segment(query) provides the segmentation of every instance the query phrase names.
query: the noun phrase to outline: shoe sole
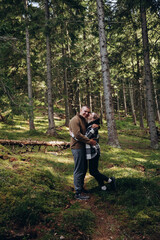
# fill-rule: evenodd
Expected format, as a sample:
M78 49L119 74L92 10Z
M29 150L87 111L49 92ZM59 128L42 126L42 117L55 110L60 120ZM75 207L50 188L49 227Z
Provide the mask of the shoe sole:
M76 197L75 195L75 199L80 200L87 200L91 197L88 196L88 197L83 196L85 197L81 196L82 197Z
M77 200L89 200L89 198L74 198Z

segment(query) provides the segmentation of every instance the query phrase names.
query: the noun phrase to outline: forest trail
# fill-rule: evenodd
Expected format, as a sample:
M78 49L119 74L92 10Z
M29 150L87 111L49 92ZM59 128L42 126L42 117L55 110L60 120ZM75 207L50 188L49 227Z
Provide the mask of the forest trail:
M104 206L103 205L102 203L102 207L98 201L98 204L96 204L97 200L97 197L90 195L90 199L86 201L79 200L80 204L84 207L82 208L87 208L91 210L94 214L96 218L95 223L95 228L94 232L92 236L92 240L115 240L119 239L128 240L142 240L143 238L144 237L133 233L133 235L131 239L129 236L128 237L122 228L122 223L116 219L116 209L113 209L113 206L112 206L108 204ZM107 210L108 208L108 212Z
M90 208L93 213L95 214L96 218L96 222L95 231L92 237L92 240L114 240L119 239L117 238L121 236L120 226L118 222L115 218L110 212L110 214L106 211L106 205L105 208L101 207L100 207L99 203L97 206L96 203L97 200L95 196L91 196L91 198L87 201L80 201L84 208ZM108 208L110 208L109 204L107 207ZM111 210L108 211L111 212Z

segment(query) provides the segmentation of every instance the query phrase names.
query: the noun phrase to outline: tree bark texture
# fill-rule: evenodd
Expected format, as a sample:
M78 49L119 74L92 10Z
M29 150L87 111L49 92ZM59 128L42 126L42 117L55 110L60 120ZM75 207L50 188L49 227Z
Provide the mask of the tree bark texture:
M158 138L156 130L155 118L154 107L153 95L152 90L152 83L151 72L149 54L149 50L148 33L146 16L146 12L145 7L141 1L141 9L140 7L141 12L141 16L142 32L143 45L144 59L145 76L146 92L146 99L147 111L147 115L149 127L151 142L151 147L154 149L158 149L159 145L158 144Z
M143 130L144 126L143 117L143 98L142 95L143 97L142 90L143 92L141 80L139 80L139 116L140 126Z
M114 111L112 98L111 85L110 75L109 70L109 66L107 49L107 45L105 33L104 14L103 3L102 5L102 0L97 0L97 12L98 16L99 36L100 48L101 60L102 70L103 80L104 94L106 113L107 122L108 134L108 144L114 147L120 147L118 139L115 121L114 116Z
M117 91L117 108L118 118L120 121L120 104L119 97L119 93Z
M85 78L86 84L86 100L85 104L91 109L91 102L90 101L91 97L90 94L91 96L90 91L90 80L88 76L86 74L86 80ZM83 39L86 44L86 33L84 28L83 35ZM84 54L86 57L87 54L86 47L84 44ZM85 66L85 71L88 72L88 66Z
M127 104L126 97L125 84L125 80L121 80L124 82L122 82L123 92L123 97L124 107L125 115L127 118Z
M81 106L80 92L79 87L79 81L76 77L76 84L75 99L75 106L76 112L80 112Z
M133 122L135 126L136 124L136 115L135 111L134 96L133 87L132 80L130 80L129 85L129 90L130 96L131 106L132 112Z
M100 121L102 125L103 123L103 111L104 113L103 108L103 92L102 94L101 89L99 93L100 97L99 95L100 101Z
M35 129L34 122L33 104L33 98L32 89L32 85L31 68L31 64L30 49L29 34L29 30L27 25L26 27L26 52L27 68L27 72L28 86L28 90L29 106L29 124L30 130L34 130ZM28 0L25 0L25 6L27 12L28 9ZM26 24L27 22L28 17L26 15Z
M138 100L139 118L140 126L143 130L144 127L143 118L143 106L142 89L142 85L140 77L141 77L140 71L140 67L139 54L137 50L136 52L136 63L137 71L135 75L135 79L137 80L138 90ZM135 45L138 50L139 48L139 43L137 33L137 29L136 25L133 20L133 19L132 17L132 21L134 32Z
M156 88L155 84L156 85L154 81L153 83L154 88L155 102L156 106L157 118L157 119L160 124L160 114L159 107L158 98Z
M64 93L65 109L65 117L66 115L65 120L65 126L69 126L69 118L70 120L69 113L69 108L68 93L68 79L67 75L68 77L67 71L67 67L65 62L63 69L64 81ZM65 49L66 48L62 47L62 52L64 59L66 58L66 54Z
M50 41L49 34L47 31L46 36L46 42L47 60L47 88L48 106L48 115L49 127L47 133L52 136L56 134L55 127L54 119L53 108L52 90L52 84L51 67L51 54ZM45 0L45 14L46 26L47 26L49 18L49 5L48 0ZM48 32L48 29L47 30Z

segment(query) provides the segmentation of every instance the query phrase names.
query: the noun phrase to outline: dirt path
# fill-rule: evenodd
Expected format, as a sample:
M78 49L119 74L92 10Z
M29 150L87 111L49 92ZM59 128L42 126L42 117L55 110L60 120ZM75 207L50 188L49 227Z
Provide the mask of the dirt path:
M128 236L127 233L122 230L122 223L116 219L115 215L116 213L116 209L108 203L107 203L100 205L100 203L96 204L97 200L97 198L96 197L92 195L91 198L87 201L80 201L80 202L84 208L88 208L95 214L96 218L95 230L93 235L92 236L92 240L115 240L119 239L128 240L150 240L147 238L140 234L132 233L132 236ZM124 222L126 221L124 218Z
M87 201L80 201L80 202L84 208L90 208L93 213L94 213L96 217L96 221L95 232L93 236L92 235L92 240L115 240L119 238L119 237L123 235L120 229L120 226L118 222L113 215L109 214L106 210L106 205L104 209L103 205L102 207L96 205L96 199L94 196L90 196L92 197ZM108 207L109 209L109 204ZM110 213L110 210L109 211Z

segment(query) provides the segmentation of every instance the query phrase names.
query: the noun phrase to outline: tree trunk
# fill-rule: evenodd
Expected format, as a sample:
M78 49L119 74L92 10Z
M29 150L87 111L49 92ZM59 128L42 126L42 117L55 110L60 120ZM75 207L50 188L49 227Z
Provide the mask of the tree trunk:
M129 82L129 90L130 96L131 106L132 112L133 122L135 126L136 124L136 116L135 112L134 99L133 87L132 80L129 80L132 82Z
M100 93L100 121L102 125L103 123L103 94L101 93L101 89L99 95Z
M154 80L153 85L154 83L154 88L155 102L156 106L157 118L157 119L160 124L160 113L159 109L158 98L156 88L155 84L156 85Z
M158 144L158 138L156 130L155 118L154 107L153 97L152 90L152 85L151 72L149 56L149 50L148 33L146 16L146 12L145 7L141 0L141 7L140 5L141 15L142 33L143 44L144 58L145 77L146 89L146 95L147 113L148 121L150 134L151 142L151 147L154 149L158 149L159 145Z
M143 117L143 98L142 95L143 97L142 90L142 84L140 78L139 80L139 116L140 126L143 130L144 126Z
M136 53L136 61L137 71L135 75L134 73L135 77L135 78L137 82L136 82L138 86L138 101L139 117L140 126L143 130L144 127L143 118L143 108L142 104L143 106L142 90L142 85L140 77L141 73L140 75L140 67L139 54L137 50ZM134 34L135 44L137 49L139 49L139 42L137 34L137 26L135 22L134 22L132 17L131 16L132 25L133 23ZM132 61L132 66L134 66L133 63ZM135 72L134 70L133 72Z
M79 81L76 76L76 84L75 99L75 106L76 112L80 112L81 106L80 94L79 87Z
M52 85L51 68L51 57L50 40L48 30L47 28L46 38L46 42L47 58L47 88L48 106L48 116L49 126L47 132L47 133L52 136L56 134L55 127L53 109L52 89ZM45 0L45 14L46 26L48 25L49 15L49 11L48 0Z
M104 94L106 113L107 120L108 136L108 144L114 147L120 147L118 139L115 121L114 116L114 111L112 98L111 85L110 75L109 70L109 66L107 50L107 44L105 34L104 14L103 6L102 4L102 0L97 0L97 12L98 16L99 34L100 48L101 58L102 72L103 78Z
M117 90L117 108L118 118L120 121L120 107L119 94Z
M90 80L88 76L87 75L86 73L86 80L85 78L86 84L86 104L91 110L91 102L90 99L91 101L90 86ZM84 28L83 35L83 40L85 44L86 42L86 33ZM86 47L84 44L84 54L86 57L87 54ZM85 71L87 74L88 70L88 66L85 66Z
M138 91L138 104L139 120L140 126L143 130L144 126L143 117L143 96L142 98L143 92L142 94L143 90L142 83L142 79L140 79L140 71L139 62L139 58L138 54L136 54L137 56L137 77L136 81L137 79Z
M85 79L86 83L86 104L89 108L90 106L90 110L91 108L91 103L90 99L91 101L90 90L90 82L89 77L86 77L86 81ZM92 111L93 110L91 110L91 111Z
M72 68L71 59L71 55L70 44L68 40L67 44L67 48L69 60L67 75L68 83L67 81L68 85L68 101L69 107L68 105L70 118L72 118L76 113L76 108L74 100L74 91L71 80L72 78L71 70ZM68 31L66 34L68 35Z
M65 120L65 126L69 126L69 118L70 120L69 115L69 109L68 94L68 84L67 80L68 82L67 73L67 69L66 62L64 63L64 67L63 71L64 77L63 76L64 80L64 93L65 109L65 117L66 115ZM66 57L65 49L63 46L62 48L62 53L65 60Z
M123 99L124 105L125 115L127 118L127 106L126 97L125 84L125 80L122 80L123 94Z
M135 86L135 80L137 80L135 72L134 65L133 57L131 55L132 69L134 78L134 82L133 79L130 79L129 84L129 89L131 104L132 113L133 121L134 125L138 124L136 122L136 117L135 102L135 97L134 97L137 90L138 89L134 89L133 86L134 84Z
M33 104L32 87L32 83L31 70L31 66L30 51L29 34L28 26L26 26L26 49L27 71L28 86L28 90L29 106L29 124L30 130L34 130L35 129L34 122ZM28 0L25 0L25 6L27 12L28 10ZM27 22L28 17L26 15L26 24Z
M68 128L69 124L69 120L70 118L69 113L69 109L68 94L68 86L67 79L68 81L67 76L67 68L65 68L64 71L64 87L65 101L65 115L66 117L65 122L65 126L67 126Z
M69 99L68 98L69 102L69 108L70 118L72 118L76 113L75 107L75 103L73 101L74 94L72 93L74 92L73 87L71 81L71 75L69 71L68 72L68 76L70 80L69 79L68 86L68 91L69 89L68 93Z

